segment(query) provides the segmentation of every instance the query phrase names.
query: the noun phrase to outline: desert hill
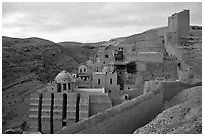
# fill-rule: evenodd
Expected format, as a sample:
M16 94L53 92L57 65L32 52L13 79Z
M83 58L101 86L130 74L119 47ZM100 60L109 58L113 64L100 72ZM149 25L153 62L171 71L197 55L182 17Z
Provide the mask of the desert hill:
M198 134L202 133L202 86L198 86L200 87L194 87L183 91L178 94L169 101L168 101L164 104L164 108L165 110L149 123L146 125L140 128L135 131L136 134Z
M46 40L38 38L28 38L24 39L16 38L2 37L2 44L3 50L2 48L3 81L3 86L7 85L13 82L17 79L27 75L31 73L35 73L40 81L47 82L53 80L54 76L63 69L66 69L71 72L75 70L76 71L79 64L84 62L89 59L91 53L94 52L95 48L91 49L84 46L75 46L78 44L72 42L68 43L67 42L68 46L62 46L53 42Z
M2 40L2 86L3 90L2 94L3 98L2 102L3 114L3 129L14 122L21 120L28 111L28 106L25 102L25 98L26 98L32 93L41 88L45 86L45 83L49 82L54 80L55 76L61 71L65 69L70 72L76 72L79 65L84 62L88 60L91 55L94 54L98 47L80 46L76 46L76 43L70 42L65 43L67 46L62 45L43 39L32 37L34 38L25 38L27 39L4 37L3 35Z

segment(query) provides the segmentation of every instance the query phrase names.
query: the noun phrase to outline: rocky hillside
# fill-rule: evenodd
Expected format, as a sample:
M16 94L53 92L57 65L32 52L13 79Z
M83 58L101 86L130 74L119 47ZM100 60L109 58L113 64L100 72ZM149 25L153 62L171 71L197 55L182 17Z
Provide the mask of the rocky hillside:
M201 134L202 132L202 86L198 86L200 87L195 87L185 90L181 92L170 100L170 101L165 102L164 107L164 111L161 113L154 119L149 123L143 127L140 128L135 131L136 134Z
M157 28L151 29L141 33L132 35L127 37L125 37L115 38L108 41L105 45L113 44L113 45L117 44L120 45L133 44L134 46L134 51L159 51L163 52L164 50L164 35L167 31L167 27L159 27Z
M79 65L87 61L92 54L94 54L98 47L85 46L81 44L70 42L66 42L66 44L57 44L53 42L44 39L36 38L30 38L22 39L18 38L2 37L2 86L3 90L2 94L3 124L3 129L15 122L22 119L28 112L28 105L26 105L25 99L32 93L45 86L45 83L49 82L54 80L55 76L61 71L65 69L70 72L76 72Z
M3 82L3 86L7 85L15 81L15 80L31 73L35 73L39 80L44 82L48 82L53 80L57 73L64 69L70 72L76 71L79 64L84 62L89 59L90 55L97 49L94 48L90 49L89 47L83 46L79 46L71 42L66 44L69 46L62 46L53 42L46 40L38 38L28 38L24 39L4 37L2 39L2 45L3 49L2 50Z

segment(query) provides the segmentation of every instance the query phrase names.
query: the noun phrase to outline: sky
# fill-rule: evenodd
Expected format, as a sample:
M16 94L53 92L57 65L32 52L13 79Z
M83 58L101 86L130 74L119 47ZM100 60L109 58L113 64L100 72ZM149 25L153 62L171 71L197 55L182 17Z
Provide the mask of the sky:
M192 3L188 2L184 3L185 2L173 2L169 3L155 2L152 3L148 2L144 3L140 2L115 2L111 3L99 2L94 3L82 2L75 3L67 2L58 2L54 3L48 2L2 2L2 34L5 36L22 38L33 37L37 37L46 39L50 40L54 42L73 41L80 42L93 42L106 41L118 37L128 36L142 32L155 27L167 26L168 20L168 16L170 16L174 13L182 11L184 9L190 9L190 25L202 25L202 2L196 2Z

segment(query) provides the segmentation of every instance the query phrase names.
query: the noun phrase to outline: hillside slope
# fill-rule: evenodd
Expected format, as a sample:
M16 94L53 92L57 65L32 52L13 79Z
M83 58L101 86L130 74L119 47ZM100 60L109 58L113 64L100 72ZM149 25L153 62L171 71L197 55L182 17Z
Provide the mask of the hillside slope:
M76 72L79 65L84 62L88 60L91 55L95 53L96 48L92 47L91 49L85 46L77 46L70 42L67 43L67 46L62 46L53 42L44 39L36 38L30 38L22 39L18 38L2 37L2 92L2 103L3 125L3 130L7 129L7 126L11 125L15 122L19 121L27 115L29 110L25 100L30 94L45 86L47 82L53 81L56 75L65 68L69 72Z
M154 119L149 123L143 127L142 127L138 129L133 133L138 134L168 134L166 133L173 134L201 134L202 132L202 86L198 86L200 87L195 87L185 90L181 92L170 100L170 101L165 103L164 109L166 109L161 113Z
M28 38L24 39L4 37L2 39L2 56L3 82L3 86L7 85L15 81L15 80L31 73L35 73L38 77L38 79L44 82L52 81L57 74L63 69L65 69L70 72L76 71L79 64L84 62L89 59L92 52L94 53L94 48L90 49L83 46L76 46L72 43L68 43L68 46L62 46L53 42L46 40L38 38Z

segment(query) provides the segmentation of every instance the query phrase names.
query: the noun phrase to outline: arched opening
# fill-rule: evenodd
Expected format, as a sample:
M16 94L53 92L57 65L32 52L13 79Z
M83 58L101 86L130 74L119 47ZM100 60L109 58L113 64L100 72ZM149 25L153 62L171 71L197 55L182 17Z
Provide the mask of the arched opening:
M71 85L72 84L68 83L68 90L71 90Z
M129 99L127 93L125 96L125 100L128 100Z
M53 110L54 102L54 93L51 93L51 100L50 113L50 134L53 134L54 133L54 129L53 118L53 114L54 110L53 112L54 108Z
M112 77L110 80L110 84L112 84Z
M67 88L66 83L63 83L63 90L67 90Z
M62 107L63 105L62 110L62 126L66 126L66 119L67 105L67 95L65 92L63 95L63 100Z
M98 79L98 85L100 85L100 79Z
M58 83L57 86L57 92L61 92L61 83Z
M177 66L181 69L181 62L180 64L179 62Z

